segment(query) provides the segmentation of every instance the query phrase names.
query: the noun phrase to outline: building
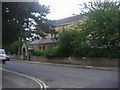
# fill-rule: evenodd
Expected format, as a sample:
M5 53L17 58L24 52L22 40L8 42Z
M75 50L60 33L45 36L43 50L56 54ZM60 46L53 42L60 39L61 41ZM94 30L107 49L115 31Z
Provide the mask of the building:
M22 54L22 58L25 59L30 59L30 54L31 56L32 51L34 51L34 49L32 45L30 44L30 40L29 42L24 43L21 49Z
M58 31L65 31L63 30L71 28L78 22L83 22L81 21L85 18L84 17L82 14L81 16L79 15L75 16L74 16L62 19L58 20L55 20L54 27L55 25L55 30Z
M27 59L30 60L31 53L35 50L46 50L50 48L55 47L57 45L55 39L51 38L52 37L48 37L44 39L38 39L31 41L28 42L23 44L21 51L22 49L21 53L22 51L22 55L23 59Z
M56 40L50 37L48 37L44 39L37 39L29 43L29 44L33 46L34 50L46 50L52 47L55 47L56 45Z
M46 50L52 47L56 47L57 45L56 40L52 37L55 37L49 34L47 38L43 39L36 39L30 42L24 43L22 47L23 59L27 59L28 58L29 59L31 57L29 57L32 51L37 50ZM53 24L55 28L54 29L54 30L59 31L64 31L66 29L72 28L77 22L81 22L83 20L84 16L76 15L78 16L74 16L58 20L55 20L54 24Z

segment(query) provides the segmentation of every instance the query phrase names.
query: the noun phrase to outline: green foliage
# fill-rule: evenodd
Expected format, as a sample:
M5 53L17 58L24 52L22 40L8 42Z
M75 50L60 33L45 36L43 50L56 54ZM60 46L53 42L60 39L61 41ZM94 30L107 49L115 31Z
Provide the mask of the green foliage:
M46 51L44 55L46 57L50 59L58 56L57 53L58 55L58 49L56 48L52 48L47 50Z
M104 48L91 48L87 46L81 45L79 46L77 46L71 54L73 54L70 56L79 57L90 57L94 58L92 57L97 58L105 58L114 59L112 58L116 59L119 59L120 57L120 52L116 50ZM64 49L62 52L61 49L62 51L61 47L55 47L57 48L53 48L43 51L41 50L37 50L33 52L33 55L38 56L44 56L50 59L55 58L60 58L67 57L65 53L64 54Z
M44 56L46 51L40 50L35 50L35 52L34 50L32 54L36 56Z
M120 58L120 52L117 51L112 49L106 49L108 48L104 49L96 48L92 48L87 52L89 53L85 56L89 57L93 57L106 58L112 59L113 58L117 59Z
M80 45L75 47L72 55L75 57L85 57L87 55L90 48L91 47L89 47L85 45Z
M20 34L20 29L18 24L13 22L12 23L8 23L4 21L3 20L2 33L2 40L3 48L7 47L5 46L10 47L8 46L18 40L19 32Z
M120 29L119 31L120 25L120 12L119 7L120 9L120 5L119 3L109 2L91 2L87 4L84 4L84 9L87 9L87 12L83 12L86 17L82 23L78 22L73 29L66 30L60 33L59 34L57 38L58 38L58 47L50 49L45 51L43 55L49 58L58 57L67 57L71 56L80 57L87 57L106 58L110 58L108 59L116 58L120 58L120 52L118 52L118 49L120 49Z
M119 30L120 26L120 12L119 7L120 9L120 3L108 2L91 2L87 4L84 4L84 8L85 10L86 8L88 12L83 12L85 16L86 14L86 20L85 18L84 23L77 25L79 26L77 27L82 29L82 30L80 35L82 36L78 38L81 38L83 36L85 41L83 42L90 41L91 46L98 47L102 47L118 49L119 48L120 50L120 28Z
M18 52L18 42L16 42L18 41L14 42L7 47L5 49L7 54L17 54Z
M63 56L67 56L67 57L71 55L75 44L76 44L75 39L77 36L79 31L75 30L71 30L73 29L69 30L66 30L60 33L58 38L59 52L63 54Z
M3 32L2 36L3 46L4 48L9 47L9 45L18 40L20 40L20 42L22 42L22 38L24 41L26 38L30 38L33 37L33 32L34 34L37 33L38 35L38 32L49 32L49 28L51 21L47 20L46 17L46 16L49 12L49 7L44 5L41 5L37 2L3 2L2 5L2 34ZM22 44L20 43L20 48ZM30 27L35 27L33 28Z
M91 48L87 46L83 46L81 45L79 46L74 49L73 56L76 57L90 57L101 58L105 58L114 59L112 58L116 59L120 58L120 52L116 50L112 49L104 48Z
M44 50L35 50L32 54L36 56L44 56L50 59L56 57L61 57L60 53L57 52L59 51L58 48L51 48L47 50L42 51Z

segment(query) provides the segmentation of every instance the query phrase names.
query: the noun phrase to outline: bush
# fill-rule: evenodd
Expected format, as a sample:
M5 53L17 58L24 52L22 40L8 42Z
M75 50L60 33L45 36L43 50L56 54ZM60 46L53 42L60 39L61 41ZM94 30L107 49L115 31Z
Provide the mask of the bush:
M91 48L88 53L87 56L88 57L93 57L106 58L110 58L108 59L116 58L114 59L119 58L120 58L119 54L120 56L120 52L116 51L116 50L105 48L102 49L98 48Z
M35 52L34 50L32 54L36 56L44 56L46 51L39 50L35 50Z
M120 58L120 52L119 52L116 50L111 49L107 49L105 53L105 54L107 57L106 58L112 59L112 58L116 59ZM104 51L103 52L104 54Z
M56 48L51 48L47 50L44 51L40 50L35 50L32 54L32 55L39 56L44 56L50 59L53 58L57 57L62 58L60 57L65 57L67 55L65 54L66 52L61 50L64 50L59 47ZM63 54L63 52L64 52L64 53Z
M51 59L51 58L59 56L57 55L58 53L58 49L56 48L52 48L47 50L46 51L44 55L46 57Z
M112 59L112 58L116 59L120 58L120 52L117 51L112 49L102 48L104 49L98 48L91 48L87 46L81 46L83 45L76 47L75 46L74 52L73 50L72 56L77 57L88 57L103 58L107 58ZM53 58L59 57L57 58L67 57L67 52L63 49L60 47L56 47L58 48L52 48L45 51L37 50L33 52L33 55L38 56L44 56L50 59Z
M89 48L89 47L85 45L83 46L82 45L75 47L75 48L72 54L72 55L76 57L84 57L88 54Z
M7 54L13 54L11 55L16 54L17 56L18 50L18 41L16 41L12 43L8 46L6 47L5 48Z
M103 57L104 55L99 48L91 48L90 50L89 48L88 54L85 56L90 57Z
M117 50L105 48L91 48L85 45L84 46L80 45L80 46L75 47L74 52L73 50L72 56L77 57L90 57L101 58L105 58L114 59L112 58L116 59L120 58L120 52L117 51Z

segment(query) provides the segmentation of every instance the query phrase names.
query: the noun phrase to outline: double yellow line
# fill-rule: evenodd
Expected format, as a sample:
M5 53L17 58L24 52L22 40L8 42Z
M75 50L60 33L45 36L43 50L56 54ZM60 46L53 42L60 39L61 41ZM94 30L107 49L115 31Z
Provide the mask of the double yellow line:
M46 90L47 88L46 84L39 79L36 78L25 74L20 73L13 71L1 68L0 69L14 74L27 78L28 78L36 82L39 86L41 90Z

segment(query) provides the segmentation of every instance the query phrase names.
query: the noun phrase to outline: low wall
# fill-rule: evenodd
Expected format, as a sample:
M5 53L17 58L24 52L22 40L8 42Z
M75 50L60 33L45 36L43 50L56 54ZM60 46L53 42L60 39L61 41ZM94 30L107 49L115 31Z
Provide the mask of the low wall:
M74 57L70 58L71 57L67 58L58 58L48 59L44 57L40 56L31 56L30 59L30 61L32 61L45 62L52 63L67 64L79 65L83 65L96 66L112 67L118 67L118 60L116 59L111 59L111 60L104 58L84 58L86 57L80 58L72 58ZM18 55L16 56L10 56L11 59L14 59L23 60L23 57ZM28 62L28 59L27 60Z

